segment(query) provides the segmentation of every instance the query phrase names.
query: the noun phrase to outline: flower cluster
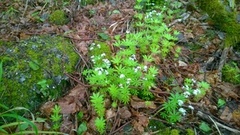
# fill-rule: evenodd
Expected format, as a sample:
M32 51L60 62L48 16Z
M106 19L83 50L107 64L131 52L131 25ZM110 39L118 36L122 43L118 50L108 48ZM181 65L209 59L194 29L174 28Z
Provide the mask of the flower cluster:
M143 63L148 63L144 61L140 63L137 59L135 53L135 48L131 47L127 49L121 49L117 52L115 56L108 60L107 54L103 52L98 54L99 55L94 55L90 56L91 60L93 64L93 68L86 70L83 72L87 79L91 85L97 85L97 89L109 93L113 100L117 100L125 103L129 103L131 95L142 95L142 97L147 99L152 93L148 90L155 85L155 76L157 75L158 71L156 67L142 64ZM96 44L92 44L90 47L90 51L95 51L101 49L103 46ZM124 43L127 46L132 46L131 42L129 40L125 40ZM150 60L150 56L147 56Z
M171 94L168 101L164 103L163 107L164 111L162 113L161 111L161 116L166 119L171 123L174 123L181 120L181 117L186 115L187 110L182 106L184 105L186 101L190 100L190 97L192 97L195 102L196 98L198 100L204 95L209 88L211 86L207 83L202 81L200 82L195 81L197 80L186 78L184 81L184 86L182 87L183 91L182 93ZM188 105L188 109L193 110L194 110L194 107L192 105Z

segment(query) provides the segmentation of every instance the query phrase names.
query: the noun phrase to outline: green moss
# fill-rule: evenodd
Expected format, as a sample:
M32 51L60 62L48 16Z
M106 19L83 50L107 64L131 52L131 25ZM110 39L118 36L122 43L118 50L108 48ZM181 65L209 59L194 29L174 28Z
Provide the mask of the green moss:
M67 23L68 21L68 20L64 12L65 11L57 10L55 11L50 15L49 20L51 23L58 25L62 25Z
M188 128L186 131L187 135L195 135L194 131L192 129Z
M91 44L89 52L90 57L91 56L99 56L104 53L105 53L106 56L105 57L110 60L112 56L112 53L110 48L108 44L104 42L99 41L95 41L95 42Z
M74 67L78 60L78 56L73 49L72 44L68 40L61 37L53 36L42 36L40 37L33 37L29 39L19 42L21 43L0 42L0 47L1 53L0 58L3 62L3 78L0 84L0 91L1 95L0 102L10 107L23 106L28 108L33 109L39 105L43 101L57 98L65 88L65 86L67 83L67 78L63 73L70 73L74 71ZM44 88L38 83L46 79L46 83Z
M208 14L212 21L215 26L220 30L226 32L225 46L231 46L236 45L239 41L240 43L240 36L239 38L240 32L240 24L237 23L236 16L236 12L228 11L225 6L224 3L220 2L220 0L210 0L212 1L206 0L197 0L197 3L200 8Z
M229 82L235 84L240 84L240 69L239 69L237 64L235 62L232 62L225 64L222 70L222 77L223 81Z
M176 129L172 129L170 135L179 135L180 131Z

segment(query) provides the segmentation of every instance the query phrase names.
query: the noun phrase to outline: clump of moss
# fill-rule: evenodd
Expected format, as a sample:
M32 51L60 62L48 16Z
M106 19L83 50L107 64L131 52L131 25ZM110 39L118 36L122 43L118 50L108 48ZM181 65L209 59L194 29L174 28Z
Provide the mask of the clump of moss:
M49 19L50 23L58 25L62 25L67 23L68 21L68 20L64 12L65 11L57 10L55 11L50 15Z
M187 129L186 130L187 135L194 135L195 134L193 130L189 128Z
M240 70L235 62L232 62L225 64L222 70L222 77L223 81L229 82L235 84L240 84Z
M197 0L197 3L200 8L201 9L207 13L211 19L214 25L220 30L226 32L225 47L226 45L226 47L235 45L240 42L240 36L239 38L240 32L240 25L237 21L236 16L236 12L228 11L224 5L225 4L219 1L221 0L210 0L212 1L206 0Z
M0 83L0 91L1 95L0 99L0 103L7 105L9 107L23 106L30 109L34 110L42 102L51 99L56 99L63 91L66 87L67 83L67 78L64 73L70 73L75 71L75 65L79 59L78 56L74 50L72 44L68 40L61 37L46 35L48 36L35 37L22 41L18 43L1 42L0 47L1 53L0 58L3 63L3 75L2 80Z
M104 42L99 41L95 41L95 42L91 44L89 52L90 57L91 56L99 56L103 54L103 52L106 56L105 57L110 60L112 56L112 53L110 48L108 44Z

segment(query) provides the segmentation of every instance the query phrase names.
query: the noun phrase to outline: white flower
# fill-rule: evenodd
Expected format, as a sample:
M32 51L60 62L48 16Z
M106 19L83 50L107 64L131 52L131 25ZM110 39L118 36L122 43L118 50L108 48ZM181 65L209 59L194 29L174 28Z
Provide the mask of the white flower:
M194 107L190 105L187 107L192 110L194 110Z
M127 78L127 82L125 83L130 84L131 78Z
M178 100L178 105L181 106L185 103L181 100Z
M182 115L186 115L186 110L182 108L179 108L179 112L183 113L182 114Z
M100 44L97 44L97 47L100 48L101 48Z
M196 80L194 79L191 80L193 81L191 82L196 83Z
M123 88L123 85L121 84L118 85L120 86L118 87Z
M98 71L98 75L102 75L102 71Z
M105 69L105 74L108 75L110 73L106 70Z
M93 47L88 48L91 50L92 50L95 48Z
M124 74L120 74L120 77L118 78L124 78L126 76Z
M133 55L129 57L129 59L134 61L135 59L136 61L136 57L133 53Z
M106 56L106 54L104 53L102 53L101 56L102 57Z
M143 71L145 71L146 72L148 68L146 65L143 67Z
M186 90L183 94L187 99L190 95L191 94L187 91Z
M193 92L194 95L197 95L201 93L202 92L198 89L195 89Z
M107 59L103 59L102 61L106 63L108 67L111 65L110 61Z
M190 89L188 85L182 87L187 91L191 90Z
M142 68L139 66L135 68L134 71L135 73L140 69Z

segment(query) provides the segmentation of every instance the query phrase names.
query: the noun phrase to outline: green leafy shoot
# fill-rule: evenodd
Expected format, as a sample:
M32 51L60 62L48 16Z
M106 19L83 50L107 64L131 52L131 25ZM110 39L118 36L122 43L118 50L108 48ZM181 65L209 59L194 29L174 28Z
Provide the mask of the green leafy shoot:
M103 134L105 132L106 124L106 120L102 117L97 117L95 121L95 125L97 130L98 130L100 134Z
M92 97L91 95L91 100L90 100L92 104L92 105L94 108L99 117L104 117L105 111L104 101L103 94L102 96L99 92L97 93L93 93Z
M61 122L62 116L60 113L61 111L61 109L59 105L55 105L52 111L52 113L50 119L51 119L53 123L53 128L52 126L53 130L59 130Z

